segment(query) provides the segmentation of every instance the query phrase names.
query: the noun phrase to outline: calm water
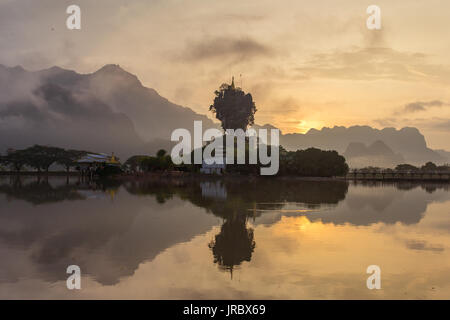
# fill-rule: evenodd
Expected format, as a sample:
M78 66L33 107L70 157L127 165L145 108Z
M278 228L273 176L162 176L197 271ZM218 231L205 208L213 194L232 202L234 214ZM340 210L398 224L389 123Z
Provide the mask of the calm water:
M430 184L354 184L341 181L219 181L156 183L107 182L95 184L82 183L76 178L52 178L48 179L0 177L0 298L77 298L222 299L251 299L382 298L419 299L450 298L450 194L448 185ZM79 265L82 273L82 290L68 290L66 286L66 267L73 264ZM366 268L373 263L381 268L382 290L368 290L366 286Z

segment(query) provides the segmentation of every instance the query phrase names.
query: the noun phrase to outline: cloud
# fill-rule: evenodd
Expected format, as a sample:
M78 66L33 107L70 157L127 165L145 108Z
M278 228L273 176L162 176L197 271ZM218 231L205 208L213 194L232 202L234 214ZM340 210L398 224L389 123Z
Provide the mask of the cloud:
M262 21L268 18L264 15L250 14L235 13L223 14L221 13L220 15L214 16L214 19L219 19L221 18L225 20L238 21L242 21L246 22L251 21Z
M383 79L405 81L423 81L427 80L431 81L435 80L448 82L450 79L450 69L444 66L435 65L427 62L427 56L422 53L414 53L398 51L387 47L370 47L366 48L358 48L348 51L336 51L332 53L326 53L316 54L308 61L303 66L296 69L298 73L308 78L326 78L348 80L381 80Z
M419 240L407 240L405 243L406 247L413 250L429 251L436 252L440 252L444 251L444 247L440 245L431 245L426 242L427 241Z
M390 124L395 127L399 125L400 122L403 125L412 126L423 129L429 131L446 133L450 132L450 118L443 118L433 117L431 118L426 118L404 119L386 118L374 120L377 123L383 126Z
M435 119L430 120L426 127L430 127L428 128L438 131L450 132L450 120L449 118L445 119L439 119L433 118Z
M382 127L396 127L398 124L398 119L392 118L383 118L379 119L376 119L372 121Z
M236 38L219 37L205 40L204 40L191 44L182 54L180 58L192 62L219 59L230 59L234 60L243 59L249 59L259 57L269 57L274 55L274 50L267 46L251 38Z
M409 112L411 112L424 111L430 107L440 107L444 105L449 105L439 100L434 100L432 101L424 102L422 101L418 101L409 103L405 105L402 111Z

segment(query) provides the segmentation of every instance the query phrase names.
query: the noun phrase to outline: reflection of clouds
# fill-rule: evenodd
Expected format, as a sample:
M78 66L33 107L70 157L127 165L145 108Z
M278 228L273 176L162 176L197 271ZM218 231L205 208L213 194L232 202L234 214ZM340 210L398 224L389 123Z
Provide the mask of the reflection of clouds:
M340 183L335 184L297 181L293 184L273 181L256 183L257 189L244 182L220 185L227 191L227 200L218 202L211 198L203 198L201 186L176 185L119 188L114 202L104 199L45 203L33 206L27 201L12 199L5 207L5 198L0 196L0 254L3 258L0 267L0 296L37 297L71 297L65 290L65 268L70 264L79 264L84 275L82 292L75 293L81 297L96 298L120 297L173 298L352 298L403 297L406 286L406 297L444 296L449 284L443 281L440 288L436 284L443 275L450 239L442 225L450 225L448 216L449 192L438 187L430 194L425 185L400 189L396 185L378 186L357 186ZM384 293L372 293L365 289L365 268L374 261L382 267ZM217 245L213 256L222 267L229 268L241 264L233 273L234 281L230 282L229 275L217 271L208 246L213 239ZM248 222L252 208L262 208L279 211L277 216L265 213ZM157 203L158 192L164 194L166 201L162 204ZM222 227L218 226L217 216L224 219ZM438 288L430 293L428 283ZM234 250L235 245L242 245L242 251ZM424 283L413 282L418 275ZM324 203L320 203L320 195L325 193ZM65 187L58 181L53 186ZM237 238L247 240L235 244ZM274 192L268 195L271 186Z
M204 235L195 237L191 241L174 245L161 253L153 260L142 263L131 277L124 278L116 286L102 286L90 278L83 278L84 289L75 293L66 291L64 282L59 282L50 287L41 282L22 279L14 285L5 283L0 288L0 296L17 294L30 297L98 298L203 299L413 299L448 298L450 294L450 280L448 276L448 250L438 254L434 252L406 249L403 243L393 238L391 233L399 232L406 235L414 231L414 226L392 225L381 233L378 225L363 227L327 224L320 222L310 222L307 217L289 217L270 227L257 226L255 230L258 244L251 261L234 272L232 282L228 274L217 272L217 267L211 263L211 252L205 249L208 243L219 230L218 226ZM382 290L368 290L365 285L367 277L365 269L375 261L382 269ZM449 234L436 235L431 232L423 239L430 243L450 244ZM440 207L438 211L432 210L426 215L444 214Z
M314 221L319 219L327 223L341 224L350 223L356 225L369 225L381 222L388 224L394 224L398 222L405 224L416 224L423 218L428 206L429 202L438 202L450 199L450 194L443 190L438 190L433 193L428 193L422 188L416 188L409 191L405 191L398 189L395 185L381 188L368 187L351 188L347 196L346 201L333 210L309 216L308 217Z
M436 184L393 184L380 187L368 184L368 185L350 188L346 196L345 200L335 205L329 204L319 204L312 208L310 204L292 203L285 203L280 207L269 210L256 219L255 224L260 224L269 225L277 222L283 217L306 215L312 221L320 220L326 223L341 224L349 223L355 225L369 225L381 222L388 224L394 224L398 222L405 224L416 224L422 219L430 202L441 202L450 200L450 194L444 185ZM313 209L306 212L300 212L305 209ZM323 192L327 192L324 188Z
M0 269L0 281L12 281L24 275L15 266L18 261L25 260L34 274L38 277L52 282L66 278L65 269L69 264L78 264L84 272L103 284L113 284L118 282L120 278L132 275L140 263L152 259L163 250L179 242L188 241L194 236L205 232L218 222L215 218L204 214L200 209L174 198L169 204L160 205L152 198L142 199L137 203L134 198L121 189L113 204L108 198L37 205L32 207L21 201L13 201L9 203L6 210L2 210L0 216L0 247L13 247L19 250L8 250L7 254L21 252L21 259L5 256Z

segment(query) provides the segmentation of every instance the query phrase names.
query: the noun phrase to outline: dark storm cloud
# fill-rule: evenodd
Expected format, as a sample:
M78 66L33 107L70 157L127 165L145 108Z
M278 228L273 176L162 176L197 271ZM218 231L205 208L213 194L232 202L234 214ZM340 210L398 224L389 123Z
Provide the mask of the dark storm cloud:
M187 48L180 58L182 59L186 59L192 62L197 61L216 59L248 59L258 57L269 57L274 55L274 51L270 47L251 38L235 38L220 37L201 41L191 44L189 44Z

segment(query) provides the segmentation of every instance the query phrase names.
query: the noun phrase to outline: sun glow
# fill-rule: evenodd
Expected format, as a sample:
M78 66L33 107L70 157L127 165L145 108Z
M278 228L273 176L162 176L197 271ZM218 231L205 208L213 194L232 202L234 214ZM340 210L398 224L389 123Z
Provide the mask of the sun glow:
M296 127L298 133L305 133L309 131L309 130L313 128L315 129L319 129L324 126L318 121L313 121L307 120L309 121L304 120L300 120Z

